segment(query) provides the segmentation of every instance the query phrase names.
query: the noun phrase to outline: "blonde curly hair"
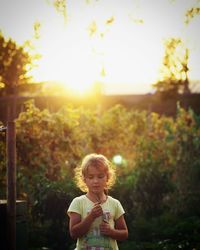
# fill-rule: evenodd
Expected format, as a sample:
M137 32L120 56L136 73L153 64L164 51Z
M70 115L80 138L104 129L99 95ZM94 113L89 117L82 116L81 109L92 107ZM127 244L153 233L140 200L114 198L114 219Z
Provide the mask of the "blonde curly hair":
M87 155L83 158L82 163L81 165L75 168L75 180L76 184L83 192L87 192L89 190L88 189L85 183L84 179L86 176L88 171L88 167L91 166L93 166L97 168L103 168L107 176L107 182L106 191L111 188L114 184L116 179L116 176L114 167L111 163L104 155L100 154L93 153Z

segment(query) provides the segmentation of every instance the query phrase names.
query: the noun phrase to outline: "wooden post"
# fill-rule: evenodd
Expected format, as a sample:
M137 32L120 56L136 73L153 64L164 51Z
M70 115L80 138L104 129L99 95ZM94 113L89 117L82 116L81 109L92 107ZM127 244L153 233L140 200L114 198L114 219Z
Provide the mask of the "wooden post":
M16 138L15 123L14 119L15 119L15 97L14 95L12 99L11 97L10 108L10 112L7 123L7 132L6 141L7 161L7 244L8 250L16 250Z

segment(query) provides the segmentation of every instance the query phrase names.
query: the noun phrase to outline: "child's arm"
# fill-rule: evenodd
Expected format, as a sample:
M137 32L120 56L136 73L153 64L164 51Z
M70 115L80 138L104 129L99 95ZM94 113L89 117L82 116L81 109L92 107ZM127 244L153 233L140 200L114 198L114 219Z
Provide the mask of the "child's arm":
M89 230L92 223L95 219L103 214L102 208L99 203L96 203L88 215L83 219L81 219L81 215L77 213L74 212L70 212L69 217L70 215L70 222L69 224L70 234L73 239L76 239L81 237L86 234Z
M128 235L128 229L123 215L122 214L115 222L115 227L113 228L110 227L109 223L103 222L102 223L100 226L100 230L102 234L106 235L116 240L120 240L119 241L127 239Z

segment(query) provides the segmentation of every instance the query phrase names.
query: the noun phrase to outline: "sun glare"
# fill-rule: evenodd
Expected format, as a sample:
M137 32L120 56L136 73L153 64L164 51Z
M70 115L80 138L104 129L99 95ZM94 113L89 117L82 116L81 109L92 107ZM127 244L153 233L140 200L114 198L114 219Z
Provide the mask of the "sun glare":
M4 8L4 12L9 14L3 17L1 8L0 11L0 20L2 24L2 30L6 30L6 35L10 33L11 37L21 43L29 38L31 28L36 21L41 24L38 33L39 39L35 41L35 47L37 51L42 56L38 63L38 67L31 71L35 81L42 82L61 82L70 93L81 95L91 92L95 83L97 82L102 84L104 93L109 94L115 94L146 93L152 91L152 85L157 79L164 51L163 42L164 38L177 36L186 40L190 50L190 72L196 79L200 77L198 68L200 55L198 29L200 19L196 17L191 23L190 26L184 27L183 19L185 11L188 7L188 1L183 2L179 0L175 2L154 0L152 1L133 1L129 0L125 1L108 0L94 1L85 1L81 0L71 1L67 1L67 21L65 22L52 6L44 3L44 1L42 6L40 0L30 1L23 0L17 5L13 6L12 0L8 0ZM14 21L15 16L13 13L26 13L23 24L21 19ZM15 24L14 26L8 25L11 19ZM31 13L27 10L31 8ZM9 12L10 8L13 12Z
M159 41L156 42L156 36L149 45L152 49L150 51L146 44L146 40L151 36L144 27L136 25L130 21L129 10L132 6L125 11L120 9L120 5L108 5L106 9L99 7L98 3L90 5L82 5L81 12L77 6L73 5L68 7L69 17L67 25L58 29L53 22L51 25L52 29L45 29L41 30L40 50L43 57L39 63L40 73L38 70L38 78L42 76L47 77L51 80L61 81L73 94L83 94L90 91L95 82L101 82L105 87L105 92L109 94L114 92L129 93L129 88L135 84L135 88L137 92L141 92L141 85L147 84L155 78L157 66L157 58L160 56ZM147 58L151 58L151 64L155 66L153 70L149 70ZM53 43L49 42L52 37L52 30L55 38ZM120 88L118 87L126 83L127 89ZM147 73L141 74L141 67Z
M91 53L83 44L79 44L71 43L69 47L66 42L66 45L64 41L68 37L66 35L63 40L63 41L58 43L50 44L48 48L44 46L41 50L44 54L43 58L40 62L39 69L40 67L40 72L38 72L38 78L42 78L41 77L44 72L43 78L48 76L48 78L44 80L53 80L58 81L65 85L65 87L75 94L82 94L86 93L90 91L94 83L99 77L100 68L99 68L94 56L93 57ZM48 51L51 51L51 54L48 54Z

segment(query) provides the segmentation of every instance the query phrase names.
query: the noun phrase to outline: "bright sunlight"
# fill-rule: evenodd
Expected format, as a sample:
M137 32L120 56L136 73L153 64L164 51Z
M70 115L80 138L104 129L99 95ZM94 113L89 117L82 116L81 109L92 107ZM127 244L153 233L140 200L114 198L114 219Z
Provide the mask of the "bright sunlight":
M0 13L0 28L8 36L10 36L18 42L22 43L26 40L34 37L33 26L36 22L40 24L38 30L38 39L34 40L34 45L37 51L42 57L38 63L38 67L32 72L35 81L52 81L59 82L64 85L66 89L74 93L81 95L90 91L95 83L100 83L105 94L116 94L145 93L152 92L152 85L158 78L158 74L164 52L163 43L163 39L170 37L180 37L186 44L190 51L190 59L189 63L190 69L189 75L192 80L200 80L199 66L200 48L200 39L198 33L198 28L200 24L200 20L199 16L195 17L189 25L184 25L184 17L186 10L194 4L195 0L191 1L181 0L172 1L164 0L151 0L147 1L141 0L128 0L122 1L114 0L84 1L86 0L67 1L67 16L66 20L50 5L46 1L36 0L22 0L17 3L13 4L12 0L3 1Z

